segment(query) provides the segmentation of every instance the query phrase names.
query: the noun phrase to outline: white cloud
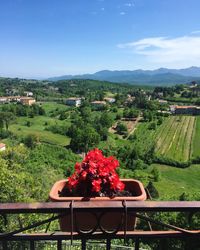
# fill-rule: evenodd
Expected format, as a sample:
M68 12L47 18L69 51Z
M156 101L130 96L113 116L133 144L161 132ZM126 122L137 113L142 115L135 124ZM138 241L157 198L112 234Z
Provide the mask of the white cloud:
M200 30L194 30L196 31L192 31L191 34L200 34Z
M104 11L106 9L103 7L102 6L101 11Z
M120 15L125 15L127 13L123 12L120 12Z
M199 65L200 61L200 36L195 35L191 36L184 36L175 38L159 37L154 37L146 38L136 41L128 43L118 45L118 48L130 50L132 53L145 57L148 61L153 63L167 66L174 65L186 66L191 65Z

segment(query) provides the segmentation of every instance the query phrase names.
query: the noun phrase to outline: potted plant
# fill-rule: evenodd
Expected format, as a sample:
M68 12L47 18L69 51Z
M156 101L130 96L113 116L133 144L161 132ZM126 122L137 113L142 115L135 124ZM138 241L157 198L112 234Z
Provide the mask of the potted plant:
M67 179L56 182L51 189L49 197L50 197L51 201L86 201L90 200L94 201L107 201L113 200L121 201L125 200L138 201L142 201L146 199L146 193L141 182L131 179L120 179L115 169L119 166L119 162L112 156L106 158L99 149L94 149L87 153L83 161L75 164L75 172ZM107 231L114 229L113 228L118 229L123 228L123 214L118 212L116 213L106 213L102 214L98 213L92 214L76 214L74 228L78 231L88 231L97 226L97 220L100 220L101 228ZM60 220L61 231L71 231L71 220L70 216L66 216ZM131 215L128 219L127 230L133 230L135 225L135 216Z

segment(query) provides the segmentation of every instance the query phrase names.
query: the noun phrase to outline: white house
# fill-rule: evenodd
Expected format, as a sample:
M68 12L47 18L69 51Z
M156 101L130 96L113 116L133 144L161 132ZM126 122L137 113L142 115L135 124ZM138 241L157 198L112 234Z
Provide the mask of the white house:
M33 96L33 92L28 91L24 91L24 95L28 97L32 97Z
M81 105L81 98L72 97L67 99L66 100L66 104L70 106L74 106L77 107Z
M107 97L103 99L105 100L105 101L109 103L114 103L116 101L115 98Z
M8 99L7 97L0 97L0 103L5 103L9 100Z

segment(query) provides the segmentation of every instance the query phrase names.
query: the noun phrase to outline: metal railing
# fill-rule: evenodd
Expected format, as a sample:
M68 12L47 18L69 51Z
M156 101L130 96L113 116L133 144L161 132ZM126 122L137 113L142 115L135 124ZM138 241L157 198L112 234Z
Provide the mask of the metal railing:
M79 240L81 243L81 249L86 250L87 240L106 240L104 249L111 250L111 240L116 239L123 239L127 246L130 239L135 250L139 250L141 242L145 242L149 240L159 240L160 249L169 249L166 242L170 239L178 239L184 242L184 249L199 249L200 245L200 223L198 228L191 228L187 226L185 228L175 225L171 225L152 216L156 213L170 212L170 214L174 212L185 213L191 222L193 216L200 212L200 202L170 201L171 202L161 201L111 201L98 202L100 201L55 202L35 203L6 203L0 204L0 214L4 222L8 215L43 214L50 216L25 226L21 224L19 228L0 233L0 242L3 249L9 249L10 242L26 242L30 247L25 249L36 249L37 242L42 241L56 242L56 249L61 250L64 241L68 241L72 244ZM106 231L102 223L102 216L107 213L117 213L121 218L121 224ZM96 219L93 228L85 231L78 229L77 213L83 217L90 212ZM54 231L50 231L51 228L50 223L68 216L69 222L69 232ZM133 216L146 223L146 226L130 230L127 225L129 224L129 216ZM40 230L42 225L47 225L44 230ZM38 231L35 230L39 227Z

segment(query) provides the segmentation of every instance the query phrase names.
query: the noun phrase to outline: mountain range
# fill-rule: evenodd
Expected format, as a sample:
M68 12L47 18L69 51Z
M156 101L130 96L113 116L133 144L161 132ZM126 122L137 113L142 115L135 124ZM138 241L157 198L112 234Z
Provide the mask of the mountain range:
M99 71L93 74L73 75L66 75L55 77L50 78L47 80L54 81L62 80L77 79L89 79L105 81L134 84L141 85L171 85L183 83L187 83L195 80L200 82L200 67L195 67L193 66L188 68L182 69L175 69L161 68L154 70L144 70L140 69L131 71L132 70L117 70L113 71L109 70L105 70Z

